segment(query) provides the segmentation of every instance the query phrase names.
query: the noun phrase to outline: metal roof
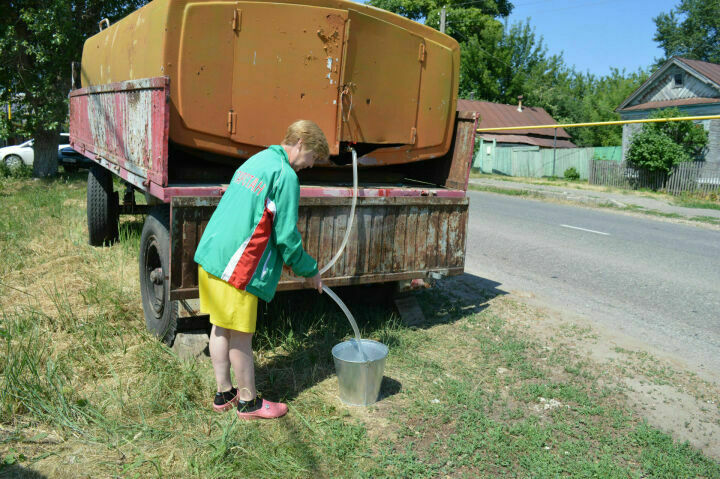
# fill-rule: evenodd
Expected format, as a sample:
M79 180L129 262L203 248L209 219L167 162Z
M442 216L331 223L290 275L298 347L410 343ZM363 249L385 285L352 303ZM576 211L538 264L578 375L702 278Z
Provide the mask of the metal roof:
M630 107L626 107L661 76L674 64L691 74L703 76L713 83L716 88L720 89L720 65L712 63L696 60L692 60L680 57L673 57L658 69L639 87L634 91L614 110L618 112L629 110L660 108L664 106L679 106L693 103L674 103L667 105L660 105L660 103L665 103L668 101L658 102L651 102ZM682 100L669 100L670 103ZM641 105L643 108L636 108Z
M470 111L479 113L478 129L487 128L554 124L558 123L542 108L523 106L522 111L518 111L518 106L488 102L458 99L457 110L462 111ZM552 144L555 129L527 129L512 131L512 137L525 137L524 143L542 146L547 146L544 144L540 145L539 140L549 138ZM557 128L557 139L570 140L571 136L562 128ZM493 132L492 137L498 138L502 136L502 132ZM511 142L518 142L514 138ZM482 135L490 135L490 132Z
M502 132L494 132L478 133L476 137L479 138L490 141L494 140L499 143L511 143L526 144L534 146L545 147L552 148L554 143L556 148L576 148L575 144L568 140L559 138L554 142L553 135L540 137L512 134L516 132L514 131L505 134Z
M720 103L720 98L711 98L698 97L694 98L689 98L670 100L643 103L622 109L621 111L626 111L645 110L678 106L701 104L707 104Z
M715 83L720 87L720 64L711 63L697 60L693 60L679 57L677 59L688 66Z

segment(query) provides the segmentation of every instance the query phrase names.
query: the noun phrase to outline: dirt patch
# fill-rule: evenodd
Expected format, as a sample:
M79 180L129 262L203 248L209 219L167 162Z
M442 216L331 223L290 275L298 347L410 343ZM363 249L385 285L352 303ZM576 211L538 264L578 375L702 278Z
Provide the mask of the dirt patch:
M651 384L636 378L626 378L625 383L627 387L626 393L630 402L636 404L636 410L641 411L641 415L652 425L663 431L671 434L680 441L686 441L710 457L720 459L720 417L716 400L700 400L689 394L679 390L676 386Z
M616 388L621 392L616 399L649 423L680 441L686 441L714 459L720 459L720 378L706 374L701 377L679 358L657 350L637 339L614 331L609 331L586 319L547 307L530 292L514 291L507 295L488 299L486 309L501 317L510 318L508 322L524 329L529 336L543 343L548 352L564 348L587 360L598 378L598 383ZM449 279L437 285L444 293L460 298L463 303L474 304L487 295L487 291L475 291L459 277ZM534 413L542 413L555 409L554 398L546 398L545 402L536 403ZM512 373L503 369L502 375Z

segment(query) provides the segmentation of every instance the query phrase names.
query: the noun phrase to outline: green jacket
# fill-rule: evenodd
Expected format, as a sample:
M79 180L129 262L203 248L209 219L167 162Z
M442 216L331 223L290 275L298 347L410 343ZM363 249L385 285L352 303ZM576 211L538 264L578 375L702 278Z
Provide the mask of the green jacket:
M194 259L207 272L266 301L272 300L281 275L283 262L290 266L297 276L310 277L318 273L317 262L303 250L301 236L297 228L300 191L298 177L290 165L285 150L280 146L274 145L247 160L235 173L227 189L208 223L197 248Z

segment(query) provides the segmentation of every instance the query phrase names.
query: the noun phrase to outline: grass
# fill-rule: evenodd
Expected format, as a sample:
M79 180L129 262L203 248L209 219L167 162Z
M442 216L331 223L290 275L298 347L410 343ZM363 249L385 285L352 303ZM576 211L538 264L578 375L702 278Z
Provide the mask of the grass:
M612 209L629 212L664 218L688 221L713 225L720 225L720 218L705 215L687 216L676 213L672 213L664 212L632 204L621 206L609 201L603 201L599 202L585 203L595 207ZM511 189L498 187L487 185L477 185L469 184L468 188L472 190L488 192L510 196L515 196L539 199L563 203L575 203L575 200L570 200L557 196L545 194L543 192L526 189ZM693 207L689 204L701 204L699 203L689 203L682 206Z
M627 205L623 207L609 203L602 207L613 208L623 211L633 212L653 216L672 219L683 220L708 224L713 225L720 225L720 218L709 216L686 216L676 213L663 212L636 205Z
M683 194L674 198L674 204L689 208L707 209L720 210L720 193L717 192L709 195L697 195L686 193Z
M484 185L479 185L469 184L468 188L472 190L489 192L502 194L510 196L535 197L540 198L544 197L541 193L537 193L533 191L529 190L508 189L504 188L497 187Z
M514 177L496 174L488 174L475 172L471 172L469 177L479 179L487 179L512 183L519 183L567 188L571 188L589 191L598 191L628 195L637 195L655 198L659 198L668 196L663 194L644 189L636 190L631 190L599 185L590 185L587 180L570 180L560 177L544 177L540 178L528 177Z
M621 188L597 185L590 185L587 180L579 180L573 181L562 178L553 178L549 177L539 178L511 177L502 175L471 172L471 178L486 179L509 182L570 188L582 190L597 191L625 195L640 196L659 200L674 205L688 208L711 209L720 210L720 200L717 192L709 194L693 193L686 192L681 195L676 196L646 189L629 190Z
M481 477L507 475L517 477L720 477L720 465L686 444L678 442L644 422L625 404L622 388L615 387L605 371L564 346L530 336L516 318L535 318L533 309L478 288L471 303L441 288L417 293L427 321L409 328L387 307L374 299L374 288L340 291L361 326L363 336L381 341L390 347L381 401L368 408L346 407L339 401L330 348L352 334L348 322L329 299L308 292L279 296L265 311L255 339L257 387L267 396L289 402L289 416L274 422L240 423L233 414L217 415L207 409L215 387L210 360L184 361L144 330L137 277L137 254L143 217L122 218L120 242L110 247L92 248L86 242L83 174L49 180L8 179L2 183L0 218L0 388L0 476L61 477ZM562 334L592 337L591 331L571 327ZM673 380L671 372L653 369L658 380ZM641 358L648 369L654 362Z

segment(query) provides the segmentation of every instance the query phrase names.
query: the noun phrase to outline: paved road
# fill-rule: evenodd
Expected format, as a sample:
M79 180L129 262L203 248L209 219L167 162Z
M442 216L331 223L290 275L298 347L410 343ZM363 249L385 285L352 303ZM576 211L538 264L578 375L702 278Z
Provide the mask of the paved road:
M688 366L713 376L720 371L720 231L572 206L555 204L489 193L470 191L470 214L466 272L500 283L499 290L531 292L540 301L556 309L579 314L612 330L617 330L688 362Z

